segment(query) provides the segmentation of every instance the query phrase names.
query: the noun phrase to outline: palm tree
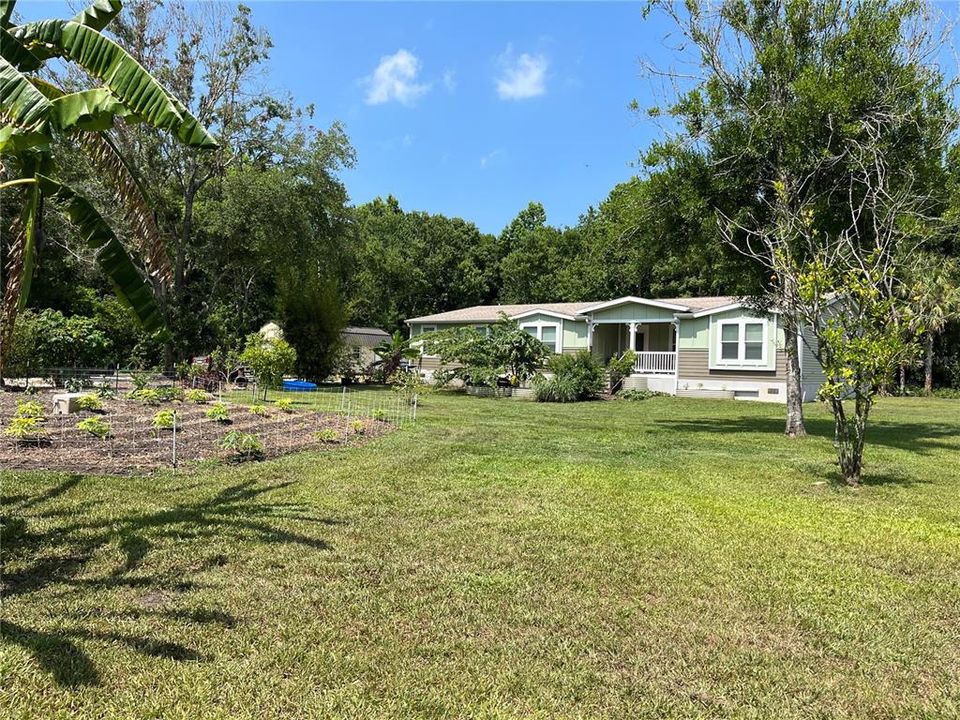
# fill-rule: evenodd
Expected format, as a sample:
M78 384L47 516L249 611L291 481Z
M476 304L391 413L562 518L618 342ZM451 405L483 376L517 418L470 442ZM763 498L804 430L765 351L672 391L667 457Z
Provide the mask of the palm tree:
M114 289L147 331L158 331L165 326L156 295L170 279L170 263L144 190L120 153L109 131L119 117L126 122L144 122L173 134L187 146L214 149L218 143L187 109L118 44L100 32L121 11L121 0L98 0L70 20L46 20L15 26L10 22L16 0L0 0L0 148L3 178L0 189L19 193L23 211L12 222L6 269L6 281L0 317L0 379L18 311L27 303L42 233L43 211L47 202L60 209L78 230ZM143 267L137 263L106 221L87 199L57 179L55 150L57 141L76 142L113 186L136 240ZM72 62L103 85L70 94L37 76L50 57Z
M374 347L374 352L381 359L374 363L382 366L386 379L394 374L400 366L404 359L415 359L420 355L419 347L412 347L410 342L399 330L394 332L390 340L386 340Z
M933 361L935 337L942 332L948 323L960 317L960 265L955 259L923 253L919 256L911 271L910 282L917 322L924 329L924 348L925 352L924 367L924 389L927 394L931 393L933 388Z

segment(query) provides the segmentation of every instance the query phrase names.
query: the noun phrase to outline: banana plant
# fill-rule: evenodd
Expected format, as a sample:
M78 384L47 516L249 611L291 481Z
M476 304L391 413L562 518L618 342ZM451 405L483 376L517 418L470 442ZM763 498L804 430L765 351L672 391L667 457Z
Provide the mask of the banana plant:
M147 331L159 331L165 326L154 290L170 282L170 264L145 191L121 154L110 133L116 122L145 123L171 134L188 147L216 149L217 141L172 93L166 90L137 60L102 32L122 8L121 0L98 0L70 20L51 19L16 25L11 22L15 0L0 0L0 174L0 191L18 193L22 212L11 222L3 303L0 313L0 380L18 312L27 302L36 262L45 204L60 210L76 227L117 294ZM79 146L113 187L117 200L136 239L137 262L107 222L88 200L56 178L56 141L65 139ZM65 92L39 76L51 57L75 64L100 85L77 92Z

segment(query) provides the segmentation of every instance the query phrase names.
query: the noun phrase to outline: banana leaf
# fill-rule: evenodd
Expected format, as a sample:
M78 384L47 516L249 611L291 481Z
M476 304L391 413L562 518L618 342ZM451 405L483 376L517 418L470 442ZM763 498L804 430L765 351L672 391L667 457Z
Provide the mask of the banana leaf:
M37 55L39 48L50 48L77 63L92 75L100 79L113 95L144 121L175 134L182 142L195 147L206 148L217 148L217 141L129 54L117 44L93 28L73 22L48 20L17 27L11 33Z
M108 25L112 20L122 10L122 4L121 0L96 0L92 4L73 18L73 22L85 25L99 31Z
M15 5L15 0L0 0L0 27L8 30L11 25L10 18L11 18Z
M41 189L45 197L56 204L79 230L89 248L95 251L96 262L111 281L118 298L131 309L146 331L156 331L165 327L162 315L149 283L108 224L88 201L68 187L45 175L37 175Z
M65 94L51 101L50 124L59 130L66 131L77 129L91 131L101 131L111 128L115 117L125 117L128 121L140 119L105 88L96 88L75 93Z
M45 127L46 120L51 109L51 104L37 88L4 57L0 57L0 114L5 122L21 130L32 131L42 131Z
M0 55L19 70L24 72L39 69L42 65L41 61L21 44L18 40L11 35L6 28L0 26Z

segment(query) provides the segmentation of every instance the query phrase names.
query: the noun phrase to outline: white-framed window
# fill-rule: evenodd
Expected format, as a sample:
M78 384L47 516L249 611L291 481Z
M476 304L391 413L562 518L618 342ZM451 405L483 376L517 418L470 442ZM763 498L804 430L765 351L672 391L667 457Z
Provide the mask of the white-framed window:
M434 332L437 330L437 325L421 325L417 335L422 335ZM428 351L423 341L414 344L420 346L421 355L427 357L434 357Z
M476 331L485 336L489 334L489 325L474 325L473 328Z
M542 342L550 352L555 353L560 352L561 348L560 343L560 325L557 323L547 323L540 322L521 325L521 329L525 331Z
M717 329L717 365L748 366L765 366L767 362L768 323L765 319L744 319L719 321Z

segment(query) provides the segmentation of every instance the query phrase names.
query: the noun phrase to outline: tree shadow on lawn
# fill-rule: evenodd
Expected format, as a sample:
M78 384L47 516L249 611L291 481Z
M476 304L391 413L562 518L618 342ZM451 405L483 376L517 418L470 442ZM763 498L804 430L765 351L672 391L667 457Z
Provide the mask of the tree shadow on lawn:
M960 449L960 426L955 424L935 423L903 423L873 420L869 422L867 428L867 443L916 452L927 452L938 449ZM672 420L656 421L657 427L689 433L743 434L772 434L783 435L785 422L783 418L742 416L738 418L727 418L688 420ZM832 442L834 435L834 423L832 419L816 418L805 418L805 425L809 435L824 438ZM954 442L943 442L949 438Z
M6 601L58 585L77 591L108 589L117 587L142 588L147 591L137 609L103 612L100 616L136 618L145 615L158 616L172 623L217 624L230 629L237 620L218 609L160 610L150 607L166 601L169 592L181 594L199 587L186 573L214 569L229 562L221 553L199 566L156 575L129 576L141 566L157 539L214 538L226 546L245 539L267 544L293 544L320 552L331 548L326 540L280 528L276 522L295 521L329 526L343 523L335 519L310 516L302 504L268 501L265 495L294 484L290 482L269 485L249 480L232 485L206 499L183 503L155 512L132 513L128 516L87 519L90 503L82 502L61 508L54 506L59 499L82 482L83 476L75 475L34 496L23 494L2 497L2 589ZM123 633L94 630L75 624L51 631L34 629L6 620L0 622L0 641L25 647L59 685L70 688L100 684L100 676L92 659L82 648L77 640L119 642L145 655L183 661L203 661L206 656L184 645ZM124 556L120 565L111 570L89 575L97 555L115 542ZM39 532L31 528L31 518L77 520ZM73 616L74 624L86 618Z

